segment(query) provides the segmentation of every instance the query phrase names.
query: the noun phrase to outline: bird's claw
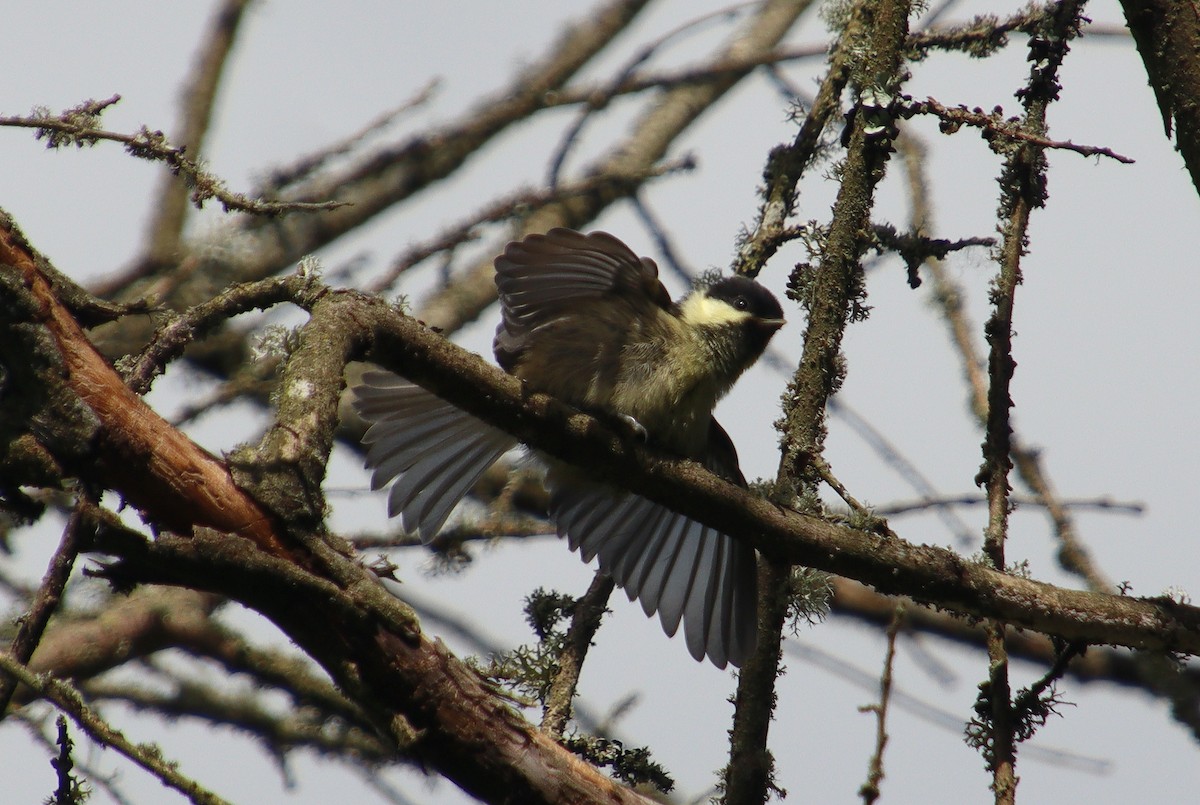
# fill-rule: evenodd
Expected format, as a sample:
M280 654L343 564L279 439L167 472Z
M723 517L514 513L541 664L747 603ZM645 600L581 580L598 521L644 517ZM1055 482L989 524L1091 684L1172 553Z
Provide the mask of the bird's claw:
M619 417L640 441L644 442L648 442L648 433L646 429L638 420L631 416L624 414L620 414Z

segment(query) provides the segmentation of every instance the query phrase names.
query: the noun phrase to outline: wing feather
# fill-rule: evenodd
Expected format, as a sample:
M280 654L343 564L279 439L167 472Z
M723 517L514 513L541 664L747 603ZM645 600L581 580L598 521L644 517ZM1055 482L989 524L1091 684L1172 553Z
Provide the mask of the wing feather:
M515 438L459 409L417 385L391 372L369 371L354 389L354 410L370 424L363 441L368 446L366 466L373 470L372 489L379 489L396 479L388 495L389 517L400 515L404 528L428 542L437 534L458 502L498 458L517 444Z

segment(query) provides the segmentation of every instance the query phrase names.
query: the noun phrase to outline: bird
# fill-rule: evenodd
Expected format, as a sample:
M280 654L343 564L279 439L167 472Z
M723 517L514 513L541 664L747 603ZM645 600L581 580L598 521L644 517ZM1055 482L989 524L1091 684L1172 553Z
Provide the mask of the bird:
M548 394L584 411L622 423L650 446L696 461L729 482L746 487L732 440L712 414L717 402L762 353L785 321L775 295L754 280L736 274L698 287L673 302L652 259L639 256L612 234L557 228L510 243L494 261L501 314L492 349L501 368L522 380L528 390ZM548 514L560 537L587 562L599 559L599 565L649 617L657 613L666 634L674 637L682 621L687 649L696 660L741 667L756 645L757 574L755 549L724 533L635 493L592 479L585 468L547 458ZM363 438L374 491L395 481L388 495L388 517L400 515L404 528L429 542L438 532L457 503L495 461L518 444L515 438L394 373L373 369L354 388L354 409L369 425Z

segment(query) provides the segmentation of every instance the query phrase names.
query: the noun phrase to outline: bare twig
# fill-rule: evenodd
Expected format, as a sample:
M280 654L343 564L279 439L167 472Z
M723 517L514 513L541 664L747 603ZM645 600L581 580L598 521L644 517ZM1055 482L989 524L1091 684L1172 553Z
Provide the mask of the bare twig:
M82 519L81 501L72 512L64 529L62 537L31 603L29 610L19 622L17 632L9 648L9 653L20 665L28 664L43 635L50 618L58 607L80 548L80 530ZM0 680L0 719L7 710L16 688L16 680L12 677Z
M855 410L838 397L832 397L829 402L828 410L835 417L848 426L873 449L886 465L890 467L926 500L934 500L940 497L932 482L882 433ZM973 544L977 534L953 510L946 507L939 507L935 510L943 523L961 545ZM887 516L884 507L876 507L875 512L882 516Z
M876 744L869 763L867 781L859 788L859 794L867 805L875 802L880 796L880 784L884 777L883 756L888 740L886 723L891 696L894 659L898 633L904 621L905 607L904 603L898 603L895 608L893 616L886 632L887 643L882 674L879 681L880 697L878 702L859 709L865 712L873 712L876 717Z
M411 96L396 107L377 116L358 130L315 153L301 157L289 165L271 168L255 189L255 196L274 196L287 188L313 176L335 159L352 153L362 145L363 141L391 125L401 116L428 103L434 96L439 84L438 79L432 79Z
M86 759L75 759L75 766L81 771L87 782L100 788L118 805L133 805L132 800L117 786L116 781L120 775L119 771L105 773L88 763ZM56 746L56 740L50 736L48 719L32 717L29 712L21 710L9 716L23 724L34 741L39 744L49 753L54 753Z
M251 198L243 194L230 191L222 180L205 170L184 154L184 148L172 146L162 131L153 131L144 126L132 135L99 128L99 112L121 100L119 94L103 101L89 100L58 115L45 108L36 108L30 116L0 116L0 126L35 129L36 139L45 140L48 148L92 146L101 141L110 141L122 144L130 155L141 159L164 162L173 173L183 177L192 191L191 200L198 208L211 199L217 199L225 211L237 211L257 215L276 216L292 212L316 212L332 210L344 206L348 202L271 201Z
M191 680L172 677L165 683L174 690L160 692L157 685L152 687L115 681L93 681L82 687L90 700L118 702L133 710L153 713L173 720L185 717L232 728L256 740L272 755L281 758L294 749L307 749L319 755L349 757L369 763L398 760L396 747L386 742L365 720L347 721L341 713L310 707L299 707L280 715L258 692L237 693L228 690L228 680L222 680L214 686Z
M1010 495L1010 502L1015 506L1027 506L1066 510L1073 509L1089 509L1129 515L1142 515L1145 511L1145 504L1138 502L1126 502L1115 500L1110 497L1086 498L1054 498L1048 499L1040 495ZM901 501L873 507L872 511L881 516L893 516L920 512L935 508L987 505L987 497L976 494L964 494L930 497L909 501Z
M820 57L826 54L827 46L821 45L784 46L764 53L740 54L728 54L723 58L711 60L700 66L673 71L630 75L621 80L590 85L582 84L560 90L546 100L547 107L581 104L587 104L593 109L601 109L616 97L654 90L665 90L688 85L702 84L744 74L750 70L761 67L772 67L798 61Z
M225 0L214 15L183 97L181 120L176 130L180 153L202 154L204 139L209 127L219 85L246 9L251 0ZM188 182L178 182L175 177L165 177L159 188L157 204L152 204L148 243L140 264L151 265L172 261L178 253L187 213Z
M563 650L557 659L557 670L546 695L541 729L560 740L572 711L572 706L583 664L606 609L607 601L614 588L613 578L605 573L596 573L586 593L577 601L570 625L565 637Z
M861 667L813 644L801 641L788 641L784 647L787 655L825 671L840 681L871 693L879 692L879 674ZM952 711L907 693L893 681L889 710L903 711L949 734L962 735L963 726L962 713ZM1111 771L1112 761L1034 744L1025 748L1025 759L1038 760L1057 769L1068 768L1092 774L1104 774ZM889 612L894 611L894 607L889 607ZM890 613L885 624L890 622Z
M139 395L149 391L152 381L165 370L167 364L181 355L189 343L236 315L255 309L266 309L280 303L298 298L314 287L316 277L314 271L302 271L292 275L236 285L226 289L212 299L180 314L173 314L160 326L151 340L123 374L126 383Z
M402 274L436 254L450 252L462 244L477 239L476 229L487 223L493 223L528 214L552 204L563 203L589 194L606 192L628 183L641 183L652 178L694 170L696 160L688 156L654 165L637 175L618 177L595 175L542 190L528 189L515 192L495 201L462 222L451 226L430 240L412 247L393 260L390 269L367 286L373 292L379 293L391 286Z
M551 188L557 187L563 165L571 149L594 112L605 107L611 98L619 94L618 88L631 78L636 69L647 61L674 39L695 31L699 28L714 21L731 19L751 6L751 2L740 2L734 5L711 12L689 20L639 49L618 72L607 87L584 97L584 107L563 136L551 160L546 183Z
M36 692L53 703L74 721L96 742L112 748L161 781L164 785L177 791L196 805L226 805L226 801L179 772L177 763L165 760L160 749L154 746L132 743L85 703L79 691L67 683L49 676L35 674L9 653L0 653L0 670Z
M979 108L968 110L965 105L949 108L931 97L923 101L912 101L902 104L901 108L906 118L918 114L932 114L941 120L940 128L943 133L953 133L964 125L979 128L984 139L992 143L997 140L1028 143L1042 148L1072 151L1084 156L1105 156L1125 164L1134 164L1135 160L1105 147L1084 145L1048 138L1039 130L1031 130L1018 118L1004 118L1002 110L998 107L988 114ZM994 149L1003 150L1003 145L992 144Z

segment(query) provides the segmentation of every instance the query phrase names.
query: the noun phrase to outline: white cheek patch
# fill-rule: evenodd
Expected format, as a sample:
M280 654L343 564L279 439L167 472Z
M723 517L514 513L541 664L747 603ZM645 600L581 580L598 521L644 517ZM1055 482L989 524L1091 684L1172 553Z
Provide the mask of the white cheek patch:
M694 293L684 300L681 307L684 320L695 325L710 325L735 324L745 321L751 317L747 311L739 311L723 300L715 299L702 293Z

